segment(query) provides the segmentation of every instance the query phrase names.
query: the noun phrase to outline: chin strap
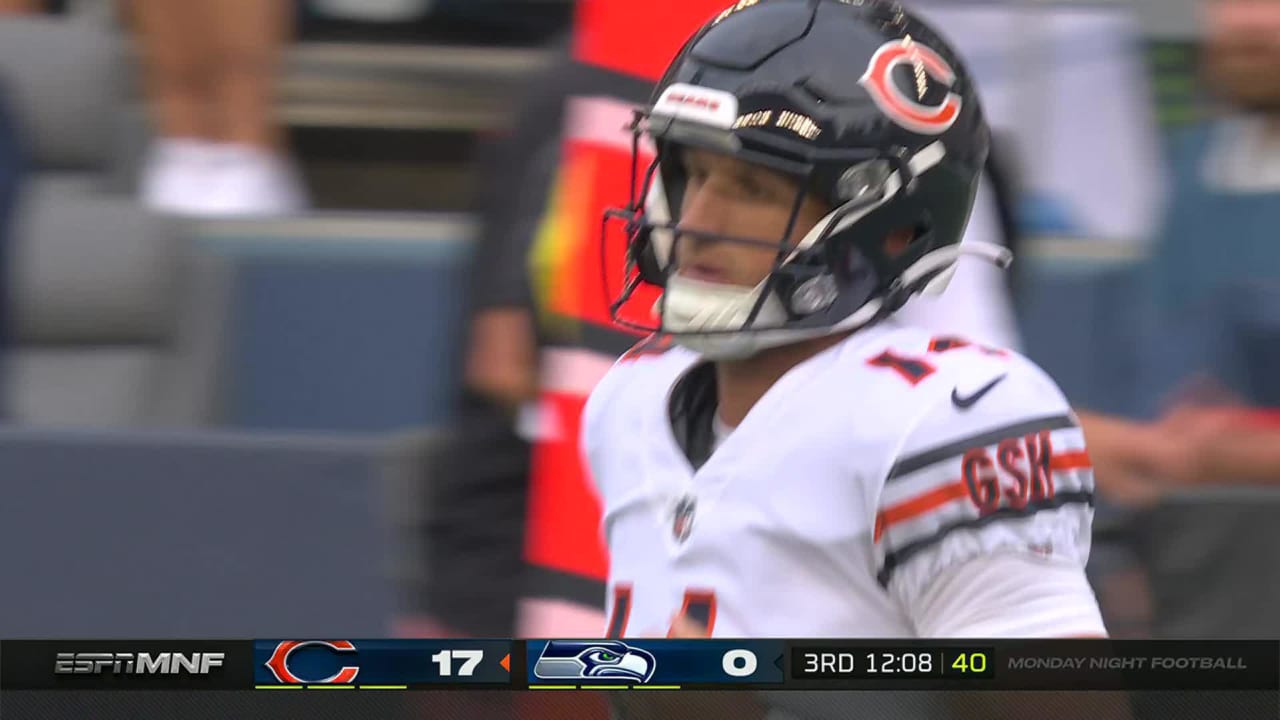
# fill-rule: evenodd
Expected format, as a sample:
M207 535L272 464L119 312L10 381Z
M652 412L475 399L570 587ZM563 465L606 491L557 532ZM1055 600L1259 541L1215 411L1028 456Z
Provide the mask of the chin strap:
M670 332L673 341L702 354L713 360L743 358L767 348L822 336L862 329L888 317L916 293L936 295L944 291L954 274L958 260L965 255L979 257L1005 270L1013 261L1012 252L1000 245L978 241L967 241L930 251L908 267L881 297L874 298L844 320L826 328L776 328L748 329L741 332ZM742 319L743 308L750 308L762 287L752 288L717 288L725 296L718 299L731 306L737 305L738 313L725 313L726 308L721 304L721 318L732 314ZM697 281L685 281L697 288L692 297L682 298L695 307L703 289ZM768 299L760 317L771 317L775 314L768 312L769 300L778 301L775 296Z

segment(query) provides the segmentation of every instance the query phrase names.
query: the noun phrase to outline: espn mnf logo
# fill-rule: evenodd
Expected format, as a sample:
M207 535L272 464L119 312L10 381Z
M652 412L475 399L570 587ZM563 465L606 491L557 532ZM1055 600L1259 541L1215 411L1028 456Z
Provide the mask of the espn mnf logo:
M244 689L252 687L252 643L242 640L165 640L94 639L90 640L6 640L2 642L3 660L0 664L0 690L52 690L71 689L134 690L170 689L179 690Z
M116 675L172 676L177 675L210 675L214 669L223 667L226 657L225 652L193 652L189 653L175 652L60 652L55 655L54 675L101 675L109 673Z

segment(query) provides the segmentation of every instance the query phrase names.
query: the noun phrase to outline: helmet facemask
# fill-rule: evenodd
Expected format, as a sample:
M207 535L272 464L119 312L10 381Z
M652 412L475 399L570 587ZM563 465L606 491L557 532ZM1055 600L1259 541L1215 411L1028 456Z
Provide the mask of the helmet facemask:
M787 154L745 131L639 112L632 129L634 138L632 199L627 209L610 211L606 217L624 220L628 234L627 274L624 292L611 304L615 320L634 329L667 334L679 343L717 360L750 356L761 349L860 328L897 308L908 293L899 292L885 303L888 282L929 251L929 227L907 222L917 234L905 253L890 258L883 249L885 238L905 225L893 210L896 199L912 191L912 178L934 166L946 153L940 142L909 158L905 153L875 149L811 149L806 156ZM684 170L676 154L686 147L712 150L795 179L797 190L783 235L770 239L732 236L679 227L678 213L685 186ZM753 287L698 280L681 275L675 261L679 242L722 242L770 248L777 253L771 271ZM650 325L622 320L619 310L642 281L665 289L653 310L658 322ZM798 217L808 194L816 192L832 209L793 244ZM640 141L645 135L653 139L658 154L642 176L638 167ZM824 185L835 188L829 193L817 189Z

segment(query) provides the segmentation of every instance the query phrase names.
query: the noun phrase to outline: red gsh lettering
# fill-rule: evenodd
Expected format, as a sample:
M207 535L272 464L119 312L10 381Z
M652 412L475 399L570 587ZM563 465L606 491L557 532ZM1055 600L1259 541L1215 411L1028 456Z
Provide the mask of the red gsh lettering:
M1025 439L1030 475L1031 490L1030 494L1033 500L1046 500L1054 497L1055 491L1051 465L1052 454L1051 435L1050 431L1040 431L1039 433L1027 435Z
M984 448L974 448L965 453L962 463L962 474L971 499L982 515L986 515L996 510L1000 503L1001 495L999 482L990 457Z
M1030 486L1028 476L1021 466L1024 458L1024 454L1022 446L1017 439L1011 438L1000 442L997 449L997 455L1000 468L1013 479L1013 485L1006 494L1009 498L1009 506L1019 509L1025 508L1029 499Z
M1021 437L1002 440L996 446L994 455L985 447L974 448L965 453L962 460L962 476L971 501L983 517L1004 507L1016 511L1023 511L1030 505L1053 499L1055 493L1052 464L1051 431L1044 430Z

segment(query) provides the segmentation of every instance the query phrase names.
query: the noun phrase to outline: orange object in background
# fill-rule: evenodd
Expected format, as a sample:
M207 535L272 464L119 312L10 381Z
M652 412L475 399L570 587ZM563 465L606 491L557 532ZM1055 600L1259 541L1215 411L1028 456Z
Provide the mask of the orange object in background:
M639 2L623 0L580 0L575 22L574 53L578 60L598 67L656 82L687 39L702 25L734 3L723 0L660 0L649 2Z
M601 249L601 223L605 208L625 206L629 199L632 137L626 127L632 107L642 103L687 39L703 24L731 5L725 0L657 0L646 2L579 0L573 47L575 61L602 75L620 78L617 87L632 88L633 96L576 95L570 102L559 179L534 256L534 264L544 270L542 308L553 328L569 328L544 347L539 436L534 450L525 551L531 582L521 608L520 634L525 637L602 636L604 629L604 585L609 567L600 531L600 507L580 453L578 435L581 409L595 383L627 346L641 339L611 325L608 302L621 286L623 232L609 233L610 247ZM629 311L651 307L658 291L646 287L627 305ZM627 312L628 319L648 322L652 320ZM602 252L607 263L608 280L602 276Z

